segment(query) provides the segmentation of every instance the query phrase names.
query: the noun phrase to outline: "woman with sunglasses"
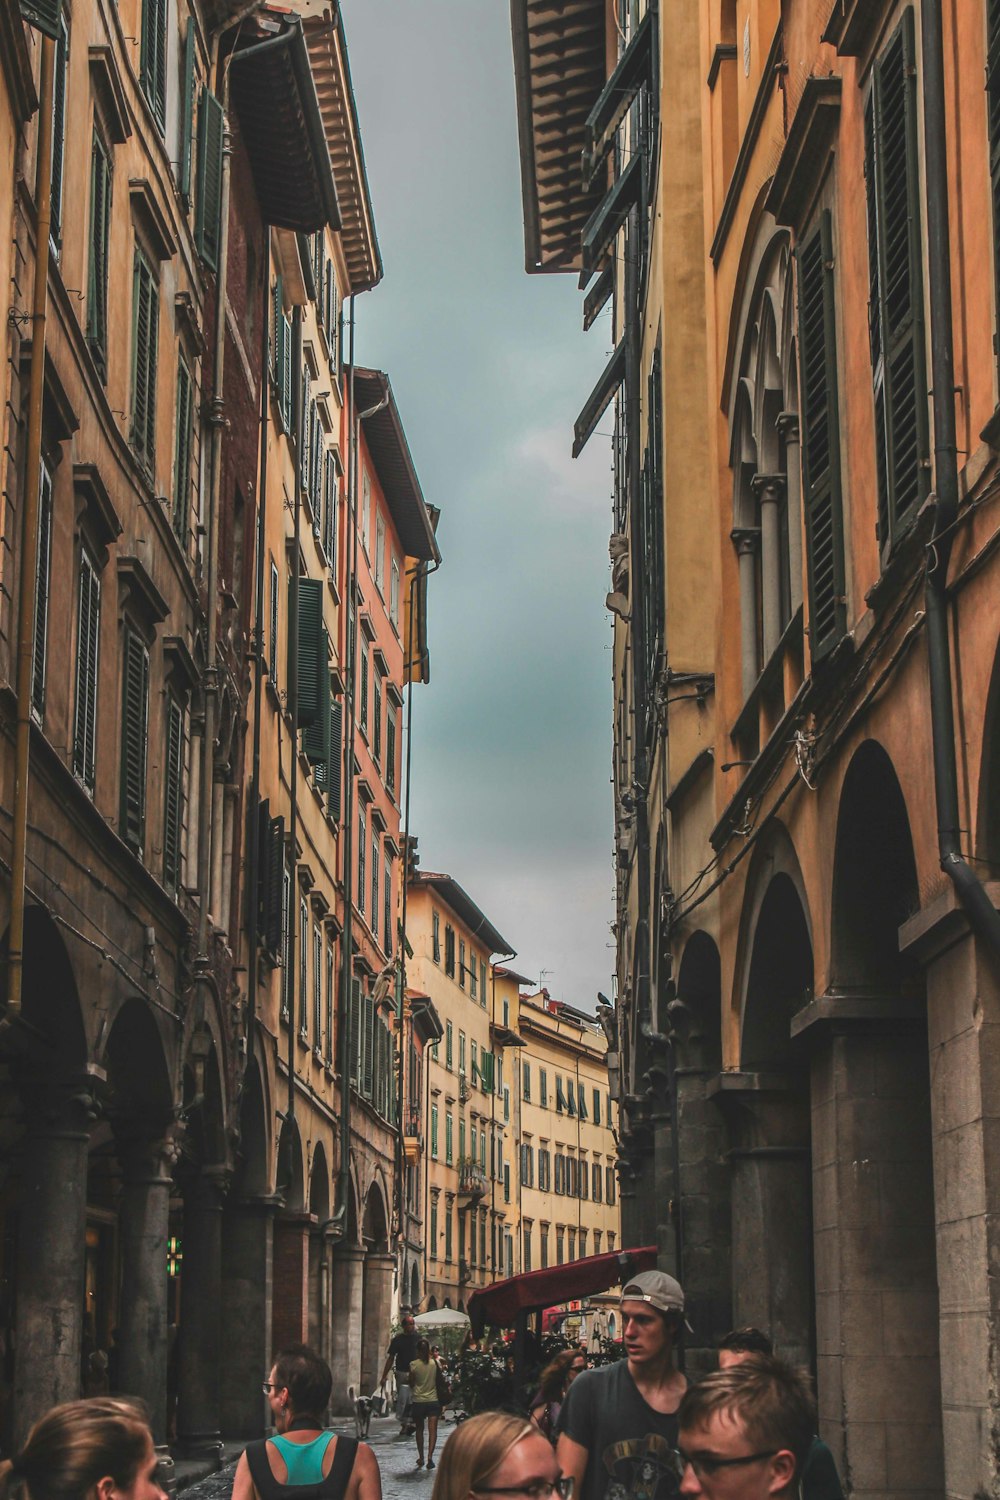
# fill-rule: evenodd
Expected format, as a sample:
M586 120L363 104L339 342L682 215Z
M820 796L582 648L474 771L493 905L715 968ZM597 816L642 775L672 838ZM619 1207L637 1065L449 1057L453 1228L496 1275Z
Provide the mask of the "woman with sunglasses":
M20 1453L0 1464L0 1497L5 1500L18 1490L25 1500L168 1500L158 1481L157 1462L151 1432L143 1411L131 1402L106 1397L66 1403L53 1408L33 1426Z
M572 1500L573 1482L562 1475L551 1445L534 1424L521 1416L503 1412L487 1412L470 1418L457 1428L444 1446L433 1490L432 1500L515 1500Z
M380 1472L373 1452L367 1444L325 1430L324 1419L332 1389L331 1367L306 1345L293 1345L278 1354L263 1386L273 1418L275 1437L251 1443L239 1459L233 1485L233 1500L381 1500Z

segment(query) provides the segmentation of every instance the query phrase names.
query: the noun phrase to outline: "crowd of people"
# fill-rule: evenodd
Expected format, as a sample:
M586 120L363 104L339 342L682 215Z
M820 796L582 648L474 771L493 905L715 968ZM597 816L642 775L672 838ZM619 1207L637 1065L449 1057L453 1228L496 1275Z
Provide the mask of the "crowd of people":
M443 1448L430 1500L671 1500L678 1495L715 1500L844 1500L833 1457L817 1435L815 1411L806 1378L776 1356L766 1332L751 1328L736 1330L720 1342L718 1369L690 1385L677 1364L676 1352L686 1326L682 1287L662 1271L647 1271L631 1280L621 1293L624 1358L590 1370L582 1348L566 1348L547 1365L525 1410L482 1411L457 1425ZM248 1446L236 1465L232 1500L382 1500L381 1477L373 1448L363 1440L330 1431L324 1422L332 1390L331 1368L312 1349L300 1344L279 1353L263 1384L275 1433ZM140 1407L126 1400L99 1396L56 1407L33 1427L21 1452L0 1464L0 1500L113 1500L164 1500L150 1428ZM450 1394L440 1351L421 1338L409 1314L389 1347L382 1383L395 1368L399 1421L417 1437L417 1467L433 1470L439 1419Z

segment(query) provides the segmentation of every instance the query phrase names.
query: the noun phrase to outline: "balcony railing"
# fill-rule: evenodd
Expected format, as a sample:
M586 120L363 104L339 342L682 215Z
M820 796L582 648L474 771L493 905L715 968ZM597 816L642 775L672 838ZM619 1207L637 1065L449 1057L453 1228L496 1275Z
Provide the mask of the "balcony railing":
M459 1187L459 1197L467 1197L477 1202L486 1193L486 1174L479 1162L468 1157L459 1163L460 1178Z

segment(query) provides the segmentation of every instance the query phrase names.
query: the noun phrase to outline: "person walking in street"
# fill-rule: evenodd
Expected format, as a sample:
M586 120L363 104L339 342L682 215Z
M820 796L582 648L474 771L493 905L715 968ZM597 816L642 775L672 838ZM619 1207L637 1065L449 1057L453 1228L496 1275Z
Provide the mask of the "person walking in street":
M432 1358L428 1341L422 1337L417 1344L417 1357L410 1365L408 1379L411 1395L410 1415L415 1425L418 1469L424 1467L424 1424L426 1420L428 1429L427 1468L430 1472L435 1466L433 1457L436 1444L439 1420L442 1409L438 1392L438 1383L441 1372L438 1363Z
M681 1468L677 1448L678 1430L677 1411L688 1382L675 1365L673 1351L684 1327L684 1293L678 1281L654 1269L631 1278L622 1290L621 1311L626 1360L576 1375L561 1410L557 1455L562 1472L574 1481L574 1500L672 1500L678 1493Z
M542 1373L538 1390L530 1405L530 1416L545 1436L554 1444L558 1434L558 1422L565 1397L576 1376L587 1368L586 1357L578 1347L560 1351Z
M418 1338L414 1318L408 1308L402 1311L401 1330L391 1339L379 1384L379 1390L384 1389L390 1368L394 1366L396 1385L396 1414L400 1424L400 1435L411 1435L414 1429L410 1416L411 1393L408 1376L411 1365L416 1358Z
M815 1413L805 1381L787 1363L756 1353L746 1360L708 1375L685 1394L679 1407L680 1447L684 1466L680 1495L711 1500L792 1500L799 1495L799 1480L815 1429Z
M493 1410L473 1416L456 1428L444 1446L431 1500L485 1500L489 1497L502 1497L506 1500L569 1500L573 1493L572 1480L561 1473L556 1453L534 1424L522 1416Z
M33 1426L20 1453L0 1463L0 1500L6 1500L18 1487L28 1500L168 1500L158 1481L157 1461L151 1432L143 1411L134 1403L105 1397L66 1403L53 1408Z
M381 1479L375 1456L368 1444L325 1430L323 1420L332 1392L332 1375L328 1364L306 1345L292 1345L277 1355L263 1387L272 1414L276 1435L250 1444L238 1461L232 1492L233 1500L294 1500L294 1490L314 1486L310 1500L381 1500Z
M826 1443L814 1432L811 1444L803 1464L801 1476L801 1500L844 1500L844 1495L833 1455ZM719 1342L719 1369L732 1368L760 1356L773 1357L773 1345L768 1335L756 1327L745 1327L730 1332Z

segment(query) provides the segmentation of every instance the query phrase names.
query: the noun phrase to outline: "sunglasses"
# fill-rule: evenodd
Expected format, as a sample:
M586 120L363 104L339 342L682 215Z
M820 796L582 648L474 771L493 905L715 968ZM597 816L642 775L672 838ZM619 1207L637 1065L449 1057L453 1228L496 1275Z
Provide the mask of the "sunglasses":
M681 1449L679 1451L683 1464L690 1465L698 1479L710 1478L722 1469L744 1466L774 1457L779 1450L763 1451L738 1457L724 1458L708 1453L688 1454Z

